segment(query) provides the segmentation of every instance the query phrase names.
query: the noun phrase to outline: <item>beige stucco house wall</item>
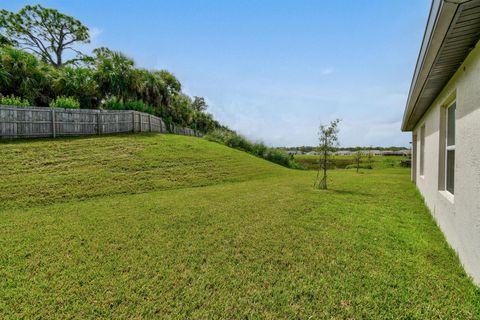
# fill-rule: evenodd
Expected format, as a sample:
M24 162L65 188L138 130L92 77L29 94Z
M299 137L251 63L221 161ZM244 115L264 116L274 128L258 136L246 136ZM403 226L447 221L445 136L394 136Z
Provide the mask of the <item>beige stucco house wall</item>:
M480 45L477 45L457 72L418 123L413 131L416 143L415 171L414 179L432 214L451 245L457 252L467 272L480 284ZM456 104L455 153L455 194L451 195L444 187L445 169L443 162L445 158L444 146L445 118L446 109L454 100ZM424 164L424 173L420 176L420 156L418 152L421 148L420 129L423 125L425 129Z
M450 245L455 249L467 273L471 275L476 284L480 286L480 47L478 31L480 31L480 0L460 1L453 3L440 0L434 2L426 33L415 72L402 126L403 131L412 131L412 179L416 184L432 214ZM455 165L449 165L454 174L454 191L449 192L446 186L447 162L446 158L447 146L447 108L455 104L454 135ZM465 20L473 14L479 15L478 20ZM457 52L456 61L448 60L454 55L449 52Z

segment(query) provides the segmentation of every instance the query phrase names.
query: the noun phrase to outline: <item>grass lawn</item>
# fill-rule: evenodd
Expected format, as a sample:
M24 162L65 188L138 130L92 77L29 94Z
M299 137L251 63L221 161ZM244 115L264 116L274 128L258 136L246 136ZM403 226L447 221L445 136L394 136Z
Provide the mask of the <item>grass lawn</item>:
M462 269L454 252L450 249L409 179L409 169L398 168L367 170L360 174L347 170L332 171L331 190L323 191L312 189L315 172L290 170L226 147L197 138L168 135L132 135L121 136L0 143L0 318L218 318L307 319L330 318L339 319L438 318L477 319L480 312L480 290L474 286Z

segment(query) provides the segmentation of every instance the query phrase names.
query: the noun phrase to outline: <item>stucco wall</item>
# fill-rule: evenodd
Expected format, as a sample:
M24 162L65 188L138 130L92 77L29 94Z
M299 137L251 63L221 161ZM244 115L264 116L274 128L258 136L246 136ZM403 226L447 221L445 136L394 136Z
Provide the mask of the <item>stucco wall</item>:
M476 283L480 286L480 50L478 42L476 47L470 54L416 126L413 135L417 135L416 144L417 156L415 157L416 173L415 181L434 217L452 247L456 250L465 269L473 278ZM438 182L442 177L443 146L441 136L443 135L442 118L445 109L452 101L456 101L456 139L455 170L455 195L452 197L444 191L440 190L442 184ZM424 175L420 176L420 128L425 125L425 144Z

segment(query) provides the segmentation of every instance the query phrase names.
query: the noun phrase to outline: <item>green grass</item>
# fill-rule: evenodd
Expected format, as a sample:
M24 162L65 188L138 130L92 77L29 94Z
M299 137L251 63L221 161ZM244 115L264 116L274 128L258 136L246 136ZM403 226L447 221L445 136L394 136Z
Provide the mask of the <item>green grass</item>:
M197 187L225 182L241 181L269 176L282 170L243 152L228 148L220 148L213 143L200 139L186 139L182 136L170 135L138 135L124 136L35 141L17 141L1 144L0 162L2 169L0 173L0 208L35 205L75 199L82 199L115 194L127 194L176 188Z
M286 169L236 150L196 138L167 135L134 135L110 137L21 142L0 144L1 152L0 267L0 318L227 318L306 319L310 318L361 319L436 318L477 319L480 312L480 293L463 271L455 254L448 246L408 177L409 170L399 168L368 170L361 174L346 170L332 171L331 190L322 191L311 188L315 172Z

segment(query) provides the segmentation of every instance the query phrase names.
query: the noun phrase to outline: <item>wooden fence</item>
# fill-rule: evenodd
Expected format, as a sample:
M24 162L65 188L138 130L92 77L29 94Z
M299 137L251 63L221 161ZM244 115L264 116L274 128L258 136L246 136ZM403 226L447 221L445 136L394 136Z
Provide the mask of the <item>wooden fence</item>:
M133 132L148 132L171 133L192 136L202 136L202 134L192 129L172 125L167 126L161 118L148 114L136 111L79 109L47 108L43 107L22 107L0 106L0 138L29 138L50 137L96 135Z

